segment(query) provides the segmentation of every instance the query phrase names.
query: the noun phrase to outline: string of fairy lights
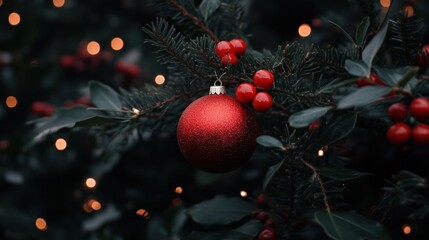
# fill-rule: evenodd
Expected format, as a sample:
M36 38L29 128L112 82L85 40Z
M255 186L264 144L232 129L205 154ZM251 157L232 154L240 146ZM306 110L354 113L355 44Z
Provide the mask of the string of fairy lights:
M309 37L312 32L312 27L321 27L321 19L315 18L310 23L302 23L298 28L297 32L300 37L305 38ZM92 198L84 202L82 208L86 213L90 213L100 211L102 208L102 202ZM88 54L93 55L99 54L101 50L101 46L99 42L92 40L87 43L86 48ZM116 36L110 40L110 48L115 51L121 51L124 47L124 40L120 37ZM14 27L18 26L21 22L21 15L15 11L8 14L8 21L11 26ZM177 186L174 190L176 197L173 198L172 205L180 205L184 202L180 197L183 193L184 189L180 186ZM48 228L48 223L43 217L37 217L34 223L36 228L40 231L46 231ZM67 141L63 138L57 138L54 144L57 151L65 151L67 148ZM12 109L18 107L18 99L14 96L8 96L5 101L6 107ZM84 180L84 185L87 189L92 190L96 188L98 183L96 179L92 177L89 177ZM146 209L140 208L135 211L135 214L140 216L146 219L150 219L150 214ZM166 79L164 75L160 74L157 74L154 79L155 84L162 85L165 83ZM52 0L52 5L57 8L63 7L67 4L65 0ZM391 0L380 0L380 4L385 11L391 6ZM406 235L411 234L412 229L410 225L406 224L402 226L402 232ZM414 8L408 4L403 10L410 16L414 14ZM327 146L318 150L317 155L319 157L323 157L328 149ZM248 198L248 193L244 190L240 190L239 195L244 198ZM0 0L0 7L3 6L3 0Z

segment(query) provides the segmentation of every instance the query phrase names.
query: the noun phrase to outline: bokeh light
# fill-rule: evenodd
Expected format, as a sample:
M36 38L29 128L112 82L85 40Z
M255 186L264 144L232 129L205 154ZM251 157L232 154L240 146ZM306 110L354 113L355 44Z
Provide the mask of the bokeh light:
M407 235L409 235L411 232L411 227L409 225L405 224L406 225L403 225L402 229L404 234Z
M145 219L149 219L150 217L150 216L149 212L144 209L138 209L136 212L136 214L141 216L145 218Z
M325 150L322 149L318 150L318 155L319 157L323 157L324 155L324 151Z
M240 192L240 196L244 198L248 196L247 192L243 190L241 191Z
M94 188L96 185L97 184L95 179L93 178L87 178L85 182L86 186L89 188Z
M3 4L3 0L0 0L0 6L4 5Z
M99 43L95 41L92 41L87 44L87 50L90 55L97 55L100 51L100 45Z
M67 147L67 142L66 140L62 138L58 138L55 142L55 146L57 150L61 151L66 149Z
M102 206L100 202L96 200L92 199L88 201L88 205L91 209L95 211L99 211L100 210Z
M308 37L311 33L311 28L308 24L304 23L302 24L301 24L298 30L298 34L302 37Z
M10 25L15 26L19 24L21 20L21 18L19 14L15 12L13 12L9 14L8 20L10 24Z
M17 106L17 100L14 96L10 96L6 98L6 106L9 108L13 108Z
M382 7L386 8L390 7L391 3L391 0L380 0L380 3Z
M37 218L35 222L35 225L38 230L42 231L46 231L47 229L47 221L46 223L45 219L41 218Z
M64 6L65 2L65 0L53 0L52 2L55 7L59 8Z
M116 51L118 51L122 49L124 45L124 43L122 39L118 37L116 37L111 40L111 48Z
M408 15L406 16L410 17L414 15L414 8L412 6L408 5L406 7L405 5L404 12Z
M162 75L160 74L156 76L155 79L155 83L159 85L161 85L165 83L165 77Z
M181 194L183 191L182 187L177 187L176 186L175 191L177 194Z

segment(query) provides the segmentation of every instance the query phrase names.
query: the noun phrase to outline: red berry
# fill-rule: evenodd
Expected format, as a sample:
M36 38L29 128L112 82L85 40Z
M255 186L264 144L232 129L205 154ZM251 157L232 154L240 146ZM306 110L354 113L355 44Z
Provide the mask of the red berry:
M235 54L239 56L244 54L246 50L247 45L246 44L244 40L237 38L233 39L229 42L233 45L235 52Z
M265 92L258 92L252 102L253 108L257 111L261 112L265 112L269 110L271 108L272 104L272 98L269 93Z
M377 74L373 73L371 73L370 76L370 80L376 84L377 85L385 85L383 81L382 83L382 81Z
M387 134L387 138L389 142L395 145L402 145L406 143L409 139L411 135L411 130L409 126L407 124L403 123L395 123L388 129Z
M277 236L275 229L270 227L266 227L260 232L258 236L258 240L274 240L278 237Z
M55 110L54 106L48 103L39 101L35 101L37 102L33 102L31 106L31 111L35 114L39 116L46 117L51 116Z
M313 121L308 127L308 131L312 132L319 128L320 126L320 122L318 121Z
M65 68L66 69L74 69L75 67L76 62L76 58L74 56L70 55L65 55L60 58L60 63L61 67Z
M265 223L268 218L269 220L269 214L266 212L261 211L257 213L256 217L261 223Z
M228 41L221 41L216 44L215 51L218 56L222 58L223 57L227 54L230 53L235 54L235 50L233 44Z
M357 79L357 83L358 87L368 86L375 85L385 85L378 76L377 74L373 73L371 73L369 78L365 77L361 77Z
M412 130L412 137L415 143L416 142L418 144L429 144L429 125L425 124L417 124Z
M268 226L271 227L275 226L275 224L273 220L274 219L269 218L265 221L264 225L268 227Z
M425 71L426 69L429 65L429 44L424 46L423 46L421 50L418 53L418 64L421 69L421 70Z
M236 56L232 53L228 53L222 57L221 60L223 66L225 67L229 65L235 65L237 64L237 60Z
M260 194L258 195L256 200L258 205L262 207L263 207L267 206L270 200L270 197L267 196L263 194Z
M266 70L259 70L257 71L256 71L253 77L254 84L258 87L265 89L268 89L272 87L274 82L274 77L272 73L270 71Z
M406 118L408 114L408 110L406 105L398 102L391 105L388 109L388 115L393 121L398 122L402 121Z
M420 97L413 100L410 104L410 112L413 117L418 120L422 120L427 117L429 117L429 100L425 99L427 98Z
M238 86L235 93L238 101L244 103L248 103L252 102L257 93L254 85L250 83L243 83Z

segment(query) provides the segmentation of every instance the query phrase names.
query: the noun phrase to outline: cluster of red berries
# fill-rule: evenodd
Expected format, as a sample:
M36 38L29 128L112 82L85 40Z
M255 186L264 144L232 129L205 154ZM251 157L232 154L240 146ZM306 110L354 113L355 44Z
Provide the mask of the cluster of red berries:
M41 101L36 101L31 104L31 112L35 115L36 115L40 117L48 117L52 115L55 110L55 106L47 102ZM82 97L75 100L71 100L64 102L63 106L66 107L70 107L79 105L82 106L93 106L93 105L88 97Z
M409 110L406 105L402 103L395 103L390 106L388 110L388 115L395 123L391 125L387 132L387 138L390 143L397 145L403 145L411 139L418 144L425 145L429 144L429 125L421 122L429 117L429 100L423 97L419 97L414 99L409 105ZM405 121L408 116L408 112L416 120L420 122L411 128Z
M215 50L216 54L220 57L222 65L225 67L231 65L236 65L238 61L236 56L240 56L244 54L247 46L243 39L235 38L229 41L221 41L216 44Z
M259 212L255 212L254 217L259 221L264 224L264 228L259 232L258 236L258 240L273 240L277 239L277 233L275 229L275 224L274 220L270 217L269 213L264 211L257 211ZM268 206L270 199L270 198L263 194L259 194L257 198L257 203L259 206L264 208Z
M263 112L267 111L271 108L273 100L271 96L268 92L264 91L257 92L256 87L266 90L270 89L274 83L274 75L270 71L262 69L255 72L253 76L253 83L255 84L249 83L243 83L238 86L235 93L236 97L238 101L246 104L252 102L252 106L256 111Z
M365 77L362 77L358 78L356 84L357 82L358 87L360 87L376 85L384 86L385 85L384 82L382 82L378 75L374 73L371 73L369 78Z

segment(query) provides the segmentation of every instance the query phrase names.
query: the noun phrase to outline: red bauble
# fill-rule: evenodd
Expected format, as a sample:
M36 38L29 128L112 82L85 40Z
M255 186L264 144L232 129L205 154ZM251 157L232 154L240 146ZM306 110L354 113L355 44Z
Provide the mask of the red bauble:
M247 45L246 44L244 40L237 38L233 39L229 42L233 45L235 52L235 54L239 56L244 54L246 50Z
M255 72L253 78L254 84L258 87L265 89L270 89L273 85L274 81L274 77L272 73L270 71L266 70L259 70Z
M270 94L266 92L258 92L252 102L252 105L255 110L259 112L265 112L269 110L271 108L272 104L272 98Z
M271 227L267 227L261 231L258 236L258 240L273 240L277 239L277 235L275 229Z
M223 66L225 67L231 65L236 65L237 63L237 57L232 53L228 53L222 57L221 60Z
M410 104L410 112L413 117L418 120L422 120L425 118L429 117L429 100L425 98L421 97L413 100Z
M408 110L406 105L402 103L393 103L388 109L388 115L393 121L398 122L402 121L406 118L408 114Z
M243 83L238 86L235 93L236 95L236 99L240 102L244 103L248 103L252 102L255 97L257 92L255 87L253 84L249 83Z
M222 58L224 56L228 53L230 53L235 54L235 50L233 44L228 41L221 41L217 43L215 47L215 51L218 56Z
M411 135L411 130L409 126L405 123L395 123L388 129L387 134L387 138L389 142L395 145L402 145L406 143L409 139Z
M210 95L199 98L190 104L184 111L179 120L177 131L178 144L182 153L187 161L194 166L204 171L215 173L220 173L229 172L237 169L249 160L253 153L256 147L256 137L258 136L259 130L255 116L250 109L229 95L222 94L220 95Z
M429 144L429 126L426 124L417 124L412 130L412 137L415 143L416 142L418 144Z

